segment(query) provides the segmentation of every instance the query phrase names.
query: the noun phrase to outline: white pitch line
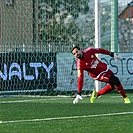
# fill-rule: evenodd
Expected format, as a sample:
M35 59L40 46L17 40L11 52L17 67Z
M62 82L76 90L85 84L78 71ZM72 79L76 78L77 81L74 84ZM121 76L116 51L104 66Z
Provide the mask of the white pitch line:
M46 101L51 100L57 100L57 98L52 98L54 99L50 98L52 99L39 99L27 100L21 100L9 101L0 101L0 103L22 103L25 102L23 103L30 102L36 102L37 101L48 100ZM62 98L58 98L58 100L60 99ZM64 98L63 97L63 99L64 99Z
M121 98L123 96L112 96L109 98Z
M120 112L122 113L117 113L103 114L92 115L82 116L77 116L63 117L48 118L39 119L35 119L25 120L21 120L7 121L0 121L0 124L17 123L28 122L46 121L55 120L73 119L82 118L88 118L97 117L104 116L102 117L107 116L115 116L120 115L133 114L133 112Z
M38 100L17 100L15 101L0 101L0 103L16 103L29 102L33 102Z

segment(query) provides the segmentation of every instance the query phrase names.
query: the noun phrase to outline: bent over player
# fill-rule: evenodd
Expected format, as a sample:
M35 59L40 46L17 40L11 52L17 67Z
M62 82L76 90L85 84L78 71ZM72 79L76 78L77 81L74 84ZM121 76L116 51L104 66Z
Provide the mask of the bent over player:
M112 71L109 68L107 64L102 62L97 58L95 54L100 54L98 53L109 55L114 58L115 61L118 61L118 59L121 59L119 54L116 54L107 50L101 48L97 48L89 47L83 50L80 49L80 47L76 46L72 48L71 52L76 58L76 63L78 74L78 82L77 95L73 102L74 104L78 103L79 100L82 100L82 98L81 94L83 85L84 75L84 70L88 72L91 77L96 80L108 83L106 86L99 91L98 92L94 91L93 90L92 95L90 99L90 103L94 103L98 96L103 95L115 89L119 92L124 99L125 103L131 103L124 90L123 87L120 82L118 77L116 77Z

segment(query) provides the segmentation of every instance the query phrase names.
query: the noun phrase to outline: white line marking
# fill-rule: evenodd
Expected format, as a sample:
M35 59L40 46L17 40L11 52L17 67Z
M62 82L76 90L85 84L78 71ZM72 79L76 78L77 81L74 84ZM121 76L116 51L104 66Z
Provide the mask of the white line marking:
M25 102L23 103L28 102L35 102L45 100L49 101L47 100L57 100L57 98L52 98L54 99L50 98L52 99L39 99L27 100L21 100L9 101L0 101L0 103L22 103ZM58 100L60 99L62 98L58 98ZM63 99L64 99L64 98L63 97Z
M133 112L120 112L122 113L117 113L103 114L94 115L82 116L77 116L63 117L48 118L39 119L35 119L25 120L21 120L7 121L0 121L0 124L17 123L26 122L32 122L43 121L58 120L70 119L85 118L100 117L101 116L105 117L103 116L113 116L120 115L133 114Z
M15 100L17 101L1 101L0 103L16 103L29 102L34 102L36 100L17 100L19 101Z
M123 96L112 96L109 98L121 98Z

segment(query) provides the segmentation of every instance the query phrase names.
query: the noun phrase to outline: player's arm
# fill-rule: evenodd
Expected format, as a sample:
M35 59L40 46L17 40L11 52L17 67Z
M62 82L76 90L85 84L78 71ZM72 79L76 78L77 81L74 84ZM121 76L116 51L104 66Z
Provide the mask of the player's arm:
M94 48L91 50L95 53L100 54L98 53L109 55L114 58L115 61L117 62L117 61L122 59L122 56L119 54L117 54L113 52L111 52L102 48Z
M107 50L100 48L99 48L102 54L106 54L109 55L114 58L115 61L117 62L117 61L122 59L122 56L121 55L117 53L117 54L113 52L111 52Z
M84 75L83 70L77 70L78 77L78 81L77 85L78 83L77 93L76 97L73 102L75 104L79 102L79 100L82 100L83 99L81 95L82 90L83 86Z
M83 70L77 70L78 78L78 86L77 90L78 94L82 95L81 94L83 85L84 75Z
M102 48L93 48L91 49L92 53L97 54L101 53L102 54L110 55L111 52Z

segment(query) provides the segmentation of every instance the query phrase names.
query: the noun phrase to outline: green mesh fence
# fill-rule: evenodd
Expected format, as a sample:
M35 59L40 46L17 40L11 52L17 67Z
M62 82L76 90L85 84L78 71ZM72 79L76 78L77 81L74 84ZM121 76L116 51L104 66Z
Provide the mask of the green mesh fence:
M24 94L33 95L60 95L58 94L67 95L67 94L71 95L75 94L77 87L77 75L75 61L69 50L75 45L77 45L83 48L91 46L95 46L95 0L0 0L0 58L1 62L0 69L0 94L3 95L19 94L20 95ZM101 32L101 47L111 51L112 45L117 45L118 51L116 52L124 52L122 62L115 64L110 57L102 57L103 61L109 64L116 74L121 77L121 81L126 89L132 89L132 81L131 77L133 73L132 66L133 57L132 53L133 49L133 33L132 29L133 23L133 15L132 0L120 0L116 1L106 0L101 0L100 4ZM85 72L85 81L83 91L87 94L95 88L94 81ZM115 38L112 44L112 36ZM113 16L113 11L116 15ZM123 77L125 77L125 81Z

